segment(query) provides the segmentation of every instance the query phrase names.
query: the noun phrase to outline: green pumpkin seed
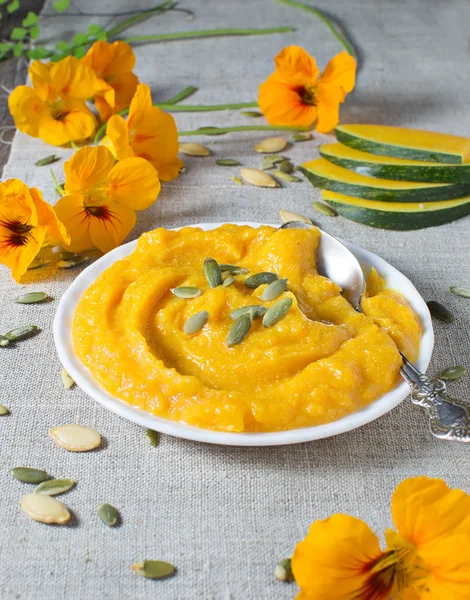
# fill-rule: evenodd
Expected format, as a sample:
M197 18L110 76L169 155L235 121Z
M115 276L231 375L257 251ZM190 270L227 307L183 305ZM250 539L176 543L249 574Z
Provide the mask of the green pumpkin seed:
M55 265L59 268L72 268L78 266L83 263L89 260L89 256L73 255L71 257L65 260L61 260Z
M197 297L201 295L203 291L198 288L194 287L183 286L181 287L173 288L169 290L177 297L184 299L189 299Z
M338 216L338 213L332 208L330 206L320 202L314 202L313 205L314 208L321 213L327 216L334 217Z
M24 467L17 467L10 470L10 475L16 479L22 482L29 483L33 483L37 484L47 480L49 477L48 473L42 470Z
M6 416L10 414L10 411L5 406L1 405L0 406L0 416Z
M251 289L255 289L261 285L265 284L269 284L278 279L278 277L276 274L268 272L262 272L253 275L247 278L245 282L245 286Z
M304 181L300 178L296 176L277 170L273 172L274 176L284 181L293 183L296 182L300 182Z
M34 334L39 331L38 327L34 325L27 325L12 330L6 333L4 337L6 337L10 341L18 341L26 338Z
M45 259L35 258L30 264L28 267L28 270L33 270L47 265L50 264L50 261Z
M207 322L209 317L209 313L205 310L203 310L193 315L186 321L184 325L183 330L185 334L192 334L196 333L202 329Z
M291 565L291 558L286 558L281 561L276 567L274 571L274 575L279 581L286 582L292 582L294 578L293 575Z
M130 568L138 574L149 579L163 579L175 574L176 568L172 564L162 561L146 560L135 564Z
M105 525L109 527L114 527L118 523L119 519L119 513L116 508L109 504L104 503L99 505L97 511L99 516Z
M267 308L261 305L250 305L248 306L241 307L232 311L229 315L231 319L236 320L241 316L248 313L252 321L256 320L261 317L267 312Z
M239 275L246 274L250 271L249 270L245 268L233 265L227 264L220 264L219 267L222 273L228 272L233 275Z
M41 483L35 488L34 493L37 493L45 495L52 496L58 495L66 492L73 488L76 482L71 479L51 479L53 480L48 480Z
M61 368L61 379L65 389L69 389L72 388L75 383L73 379L69 374L65 368Z
M240 316L236 319L229 332L226 339L226 343L228 347L232 347L241 343L245 338L248 334L251 327L252 321L250 314L247 311Z
M266 313L263 318L263 324L266 328L274 325L282 319L287 313L290 309L293 303L292 298L283 298L270 307Z
M441 379L450 381L459 379L466 374L466 370L464 366L453 366L443 370L439 376Z
M449 289L453 294L463 297L468 298L470 298L470 289L468 288L464 288L451 286Z
M264 170L269 170L274 168L275 166L275 164L267 160L263 159L259 165L259 169Z
M290 160L286 159L285 159L280 162L278 166L278 170L284 173L292 173L295 169L294 165L293 164Z
M231 176L231 180L240 185L243 185L243 182L239 177L235 176Z
M146 437L149 442L153 447L157 447L159 445L160 441L160 433L154 430L148 429L146 431Z
M310 225L312 224L312 223L311 219L300 214L285 210L280 210L279 212L282 222L285 223L293 221L297 221L306 223Z
M14 302L22 304L28 304L39 303L49 298L48 294L44 292L32 292L25 294L21 295L15 298Z
M311 132L308 132L304 133L299 133L292 136L292 141L295 142L299 142L308 141L313 139L313 136Z
M215 161L217 165L222 166L241 166L239 165L243 164L238 161L233 159L219 159Z
M56 162L62 159L53 154L45 157L35 162L35 166L45 166Z
M74 258L74 257L78 256L73 253L66 250L62 248L61 251L61 259L65 260L69 260Z
M224 287L228 287L234 283L235 279L233 275L230 275L224 280L223 285Z
M262 293L262 300L266 301L270 301L275 299L279 296L286 290L287 286L287 279L279 279L274 281L265 288Z
M452 313L443 305L436 301L428 301L427 304L429 310L432 316L438 320L448 323L452 323L454 320Z
M257 111L240 111L240 114L247 117L258 118L263 116L262 113L261 113Z
M5 347L9 345L10 341L8 338L2 335L0 335L0 347Z
M210 287L215 288L219 286L223 283L221 271L219 266L216 260L212 258L208 257L204 261L204 271L205 275Z

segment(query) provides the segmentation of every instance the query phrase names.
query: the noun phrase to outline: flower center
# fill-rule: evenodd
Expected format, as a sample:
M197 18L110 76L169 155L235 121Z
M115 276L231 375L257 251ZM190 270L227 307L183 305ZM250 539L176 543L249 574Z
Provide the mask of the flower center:
M0 227L4 227L9 233L5 237L3 241L2 246L9 246L18 247L26 245L28 241L29 234L33 228L33 226L28 224L23 223L20 221L0 221Z
M303 104L314 106L316 106L316 100L315 95L316 89L313 85L309 87L302 87L298 89L298 93L301 99Z
M85 208L85 211L90 215L97 218L105 220L109 219L111 215L111 211L105 206L103 205L101 206L90 206Z

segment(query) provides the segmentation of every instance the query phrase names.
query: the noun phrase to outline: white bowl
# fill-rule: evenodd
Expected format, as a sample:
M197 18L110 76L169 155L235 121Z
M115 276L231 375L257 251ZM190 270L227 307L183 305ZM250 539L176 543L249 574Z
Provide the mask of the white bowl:
M75 280L61 298L54 321L53 332L59 359L77 384L85 393L111 411L144 427L178 437L201 442L239 446L271 446L297 443L315 440L340 434L354 429L372 421L390 411L406 398L410 392L409 386L403 381L392 390L363 409L327 424L278 432L258 433L235 433L214 431L195 427L153 415L129 404L113 396L101 388L75 354L72 337L72 323L75 310L82 295L98 276L116 261L128 255L134 251L137 241L133 241L119 247L105 255L85 269ZM434 344L434 338L431 318L426 304L412 283L400 272L380 257L351 243L343 242L353 252L361 264L375 267L381 276L385 278L389 287L405 296L421 319L423 330L419 356L416 365L424 373L429 365ZM222 223L206 223L194 225L205 230L217 228ZM261 226L257 223L236 223L240 225Z

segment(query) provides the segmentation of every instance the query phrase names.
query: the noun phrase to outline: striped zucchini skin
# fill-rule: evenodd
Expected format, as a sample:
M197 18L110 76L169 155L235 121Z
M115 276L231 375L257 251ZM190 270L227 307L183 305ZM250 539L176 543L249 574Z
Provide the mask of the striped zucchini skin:
M370 203L366 199L362 204L358 198L351 198L355 203L347 203L347 198L341 198L336 194L325 192L323 198L338 214L350 220L372 227L383 229L403 231L414 230L446 224L470 214L470 196L467 201L453 207L428 210L422 209L414 211L400 212L396 210L391 211L369 207Z
M446 184L419 188L421 187L406 189L388 189L385 187L368 187L364 185L341 181L328 177L322 176L303 166L299 167L299 169L315 187L346 195L372 200L390 202L430 202L448 200L459 198L464 196L470 193L470 184Z
M416 182L470 184L470 163L462 165L430 163L421 163L414 161L418 164L400 164L386 163L386 157L379 157L385 161L375 162L376 155L364 152L360 152L363 156L352 159L341 155L341 152L330 151L325 145L318 148L322 157L336 165L364 175L387 179ZM330 146L341 146L341 144L331 144Z

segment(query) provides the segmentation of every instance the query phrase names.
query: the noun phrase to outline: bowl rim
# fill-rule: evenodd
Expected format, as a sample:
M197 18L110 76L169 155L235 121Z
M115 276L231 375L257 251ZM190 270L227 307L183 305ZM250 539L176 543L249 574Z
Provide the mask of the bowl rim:
M401 382L392 390L362 409L332 422L320 425L283 431L256 433L234 433L204 429L156 416L113 396L101 388L78 358L73 349L72 330L73 314L83 293L110 265L133 252L139 240L134 240L120 246L101 257L81 272L61 297L53 322L53 336L60 361L77 385L90 397L112 412L143 427L180 438L206 443L235 446L273 446L306 442L342 434L364 425L387 413L403 401L411 393L407 382ZM410 280L398 270L376 254L349 242L341 240L356 256L361 264L375 267L391 287L404 294L420 318L423 330L418 359L415 364L424 373L430 362L434 345L434 333L430 314L426 303ZM204 230L214 229L224 224L247 225L256 228L266 224L252 222L216 223L195 224L172 228L176 230L186 227L200 228Z

